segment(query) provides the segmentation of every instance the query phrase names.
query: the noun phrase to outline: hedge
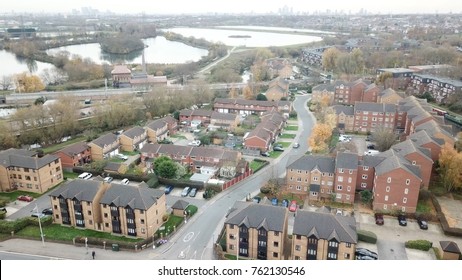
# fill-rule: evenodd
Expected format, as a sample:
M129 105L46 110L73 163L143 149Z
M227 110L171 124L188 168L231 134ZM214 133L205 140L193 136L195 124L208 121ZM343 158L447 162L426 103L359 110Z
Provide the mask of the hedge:
M198 211L198 207L194 205L188 205L186 209L184 210L188 212L190 216L192 216Z
M429 251L432 247L433 243L427 240L411 240L404 243L406 248L421 250L424 251Z
M12 221L0 220L0 233L9 234L11 234L11 232L17 232L30 225L36 226L40 225L38 223L38 218L26 217L25 218L21 218L14 221ZM41 222L42 226L49 225L52 223L52 218L51 216L47 216L43 218L42 217Z
M362 241L367 243L376 244L377 240L377 236L375 233L368 231L362 230L358 230L357 233L359 242L360 241Z

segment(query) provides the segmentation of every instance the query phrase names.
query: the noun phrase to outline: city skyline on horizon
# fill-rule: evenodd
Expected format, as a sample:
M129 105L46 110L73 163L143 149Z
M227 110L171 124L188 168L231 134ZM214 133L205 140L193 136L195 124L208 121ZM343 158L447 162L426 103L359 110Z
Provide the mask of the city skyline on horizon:
M55 0L47 1L46 8L42 3L30 0L23 0L19 2L9 2L2 5L3 14L29 13L64 14L77 14L83 11L97 13L128 14L164 14L168 15L175 14L327 14L419 14L455 14L462 13L462 5L449 0L442 0L437 3L424 2L416 0L410 0L406 2L395 0L390 0L386 2L372 3L366 0L359 0L346 2L339 0L328 0L321 3L309 3L299 0L294 0L282 2L273 0L269 0L263 4L259 1L237 0L229 2L206 0L198 0L192 3L182 0L171 0L158 6L154 3L149 3L139 0L132 0L128 6L118 6L107 0L102 0L97 2L86 0L71 0L64 2Z

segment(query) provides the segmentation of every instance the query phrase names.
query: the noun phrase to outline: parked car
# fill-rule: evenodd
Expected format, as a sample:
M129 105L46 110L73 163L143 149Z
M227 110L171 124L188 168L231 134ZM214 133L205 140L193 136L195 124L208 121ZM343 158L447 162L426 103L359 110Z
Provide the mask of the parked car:
M195 146L197 147L201 145L201 141L199 140L194 140L188 143L189 146Z
M367 144L367 149L375 150L375 148L376 148L374 144L369 144L368 146Z
M366 151L365 150L364 155L369 155L373 156L378 154L381 153L377 150L370 149Z
M121 183L125 185L128 185L129 184L129 180L127 178L123 178L125 179L122 179Z
M261 155L265 157L269 157L270 156L269 152L261 152Z
M47 208L42 210L42 214L47 215L53 215L53 211L52 208Z
M276 198L272 198L271 203L273 204L271 205L277 206L278 204L278 199Z
M181 195L183 197L189 196L187 195L190 193L191 189L191 187L185 187L182 192Z
M21 195L17 197L17 200L29 202L33 201L34 198L28 195Z
M289 201L287 199L283 199L281 203L281 207L282 206L287 208L289 205Z
M165 194L168 194L172 192L170 191L172 191L174 187L171 185L167 185L165 188Z
M368 257L373 259L376 260L378 259L378 255L377 253L365 248L356 248L355 253L356 258L358 259L358 257Z
M298 143L294 143L293 146L293 148L299 148L300 146L300 144Z
M292 200L289 207L289 211L291 212L295 212L297 209L297 202L296 200Z
M378 259L368 256L358 255L357 257L356 255L356 260L376 260Z
M46 216L45 214L41 213L33 212L31 215L31 217L41 218L40 219Z
M113 177L110 177L108 176L104 178L104 182L109 183L113 181Z
M128 156L121 154L116 154L116 157L123 160L127 160L128 158Z
M384 219L383 214L379 213L375 213L375 223L378 225L384 225Z
M273 149L273 151L282 151L280 152L284 151L284 148L281 146L274 146Z
M418 218L417 221L418 224L420 229L425 230L429 229L428 228L428 224L427 221L421 218Z
M85 172L81 173L78 177L79 179L83 179L87 180L91 178L92 176L92 174L87 172Z
M371 135L367 135L365 140L368 141L372 141L373 140Z
M189 194L190 197L195 197L197 193L197 188L192 188Z
M401 214L397 216L400 227L401 226L407 226L407 221L405 216Z
M253 200L252 198L253 202L258 203L260 203L261 199L260 197L256 196L254 198L253 196Z

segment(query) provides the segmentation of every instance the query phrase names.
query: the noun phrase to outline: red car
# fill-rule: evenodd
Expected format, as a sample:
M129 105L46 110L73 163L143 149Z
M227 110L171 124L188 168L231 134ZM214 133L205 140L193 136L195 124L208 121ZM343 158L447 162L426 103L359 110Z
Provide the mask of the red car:
M33 197L26 195L21 195L19 196L18 196L17 200L29 202L33 201Z
M383 214L379 213L375 213L375 221L377 225L384 225L384 219Z
M296 200L292 200L289 207L289 211L291 212L295 212L297 208L297 202Z

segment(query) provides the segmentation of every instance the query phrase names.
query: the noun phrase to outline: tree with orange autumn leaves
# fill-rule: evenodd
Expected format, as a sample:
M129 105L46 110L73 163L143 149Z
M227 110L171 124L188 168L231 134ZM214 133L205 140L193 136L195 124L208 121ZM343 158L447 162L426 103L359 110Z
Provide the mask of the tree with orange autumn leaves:
M462 188L462 153L458 152L449 144L445 144L441 150L440 156L438 161L439 165L438 171L443 185L447 192Z
M328 142L332 135L332 129L329 124L319 123L318 123L313 127L311 135L308 140L308 143L310 147L311 147L313 152L320 152L326 150L328 146Z

